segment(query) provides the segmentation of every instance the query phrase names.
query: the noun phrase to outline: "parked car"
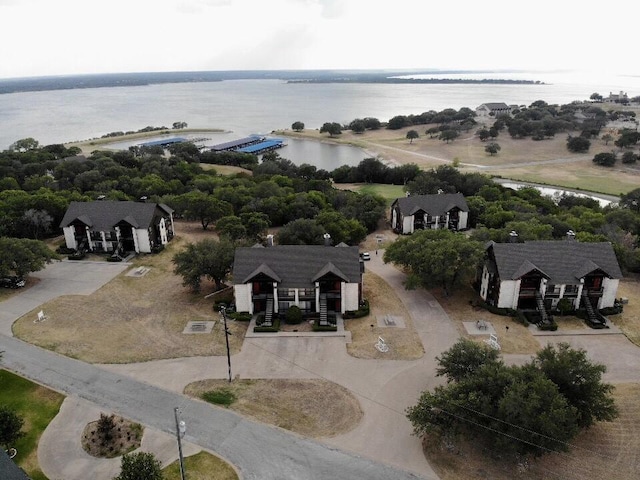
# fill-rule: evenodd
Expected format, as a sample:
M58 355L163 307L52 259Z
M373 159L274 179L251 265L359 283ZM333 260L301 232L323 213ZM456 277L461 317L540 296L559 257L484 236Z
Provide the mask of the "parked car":
M4 277L0 277L0 287L9 288L15 289L24 287L27 284L23 278L16 276L6 276Z
M371 259L370 254L369 252L364 252L360 254L360 258L364 261L369 261Z

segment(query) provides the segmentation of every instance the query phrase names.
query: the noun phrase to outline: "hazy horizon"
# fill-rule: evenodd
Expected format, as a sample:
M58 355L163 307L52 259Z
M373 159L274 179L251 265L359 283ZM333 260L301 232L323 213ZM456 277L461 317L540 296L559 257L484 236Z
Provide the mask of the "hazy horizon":
M427 70L530 71L586 70L594 74L609 72L613 75L640 75L640 66L630 60L625 47L636 43L633 28L622 28L597 35L578 35L576 25L592 25L594 10L550 0L540 0L524 12L520 3L504 0L455 0L433 3L420 0L399 0L395 2L373 2L365 0L152 0L93 2L82 0L0 0L0 15L3 20L0 41L5 47L0 52L0 79L119 73L273 70ZM619 16L632 13L626 0L610 0L603 13L614 12ZM615 43L605 35L615 35Z

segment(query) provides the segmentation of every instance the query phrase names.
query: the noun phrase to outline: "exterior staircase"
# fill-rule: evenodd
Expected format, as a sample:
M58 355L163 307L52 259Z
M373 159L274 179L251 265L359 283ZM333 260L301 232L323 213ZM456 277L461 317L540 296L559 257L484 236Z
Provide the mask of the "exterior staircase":
M320 316L319 325L324 326L328 325L327 304L327 299L326 294L321 294L320 297Z
M540 315L540 324L547 324L551 323L545 307L543 298L540 292L536 290L535 295L536 307Z
M602 328L606 327L606 322L604 318L595 310L588 296L587 290L583 289L581 297L581 302L584 307L587 314L587 323L593 328Z
M268 294L270 295L267 295L266 304L266 309L265 313L264 326L272 326L273 324L273 307L274 299L272 294Z

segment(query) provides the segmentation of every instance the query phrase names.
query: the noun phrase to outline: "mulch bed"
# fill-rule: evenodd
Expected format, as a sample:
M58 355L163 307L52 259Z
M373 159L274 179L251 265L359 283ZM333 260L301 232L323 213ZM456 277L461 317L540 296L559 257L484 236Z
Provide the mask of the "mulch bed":
M114 427L110 433L106 435L98 430L98 421L94 421L87 424L83 432L82 439L82 445L84 450L92 456L102 458L111 458L125 454L139 448L142 440L143 429L141 425L130 421L115 415L113 417Z

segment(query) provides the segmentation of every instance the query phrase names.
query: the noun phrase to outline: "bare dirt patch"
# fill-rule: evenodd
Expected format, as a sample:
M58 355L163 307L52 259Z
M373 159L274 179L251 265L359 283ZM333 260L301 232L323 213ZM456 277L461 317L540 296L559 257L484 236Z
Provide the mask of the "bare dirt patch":
M510 480L514 478L524 478L534 480L546 480L552 478L571 480L606 478L618 480L636 480L640 473L640 406L637 401L640 391L640 384L621 384L616 386L614 397L620 413L619 418L612 422L601 422L578 435L571 444L570 452L564 453L553 453L537 459L529 460L527 470L519 469L516 461L500 458L500 453L486 450L472 442L461 442L448 449L436 438L428 438L423 442L426 457L438 475L443 480L468 480L481 478L496 480Z
M224 380L205 380L192 383L185 387L184 394L200 399L205 392L222 389L227 389L235 395L236 399L229 408L237 412L263 422L283 428L303 435L317 438L334 436L351 430L359 423L363 415L358 401L347 389L331 382L319 379L299 380L275 379L250 379L246 380L234 380L231 384Z
M470 287L461 287L453 292L452 296L444 296L440 290L434 289L430 291L454 323L460 335L481 343L489 335L469 335L466 331L462 322L467 322L481 320L491 323L495 330L500 344L502 353L525 354L535 354L540 348L540 344L525 326L517 322L511 317L493 314L482 308L473 306L472 302L478 298L477 293Z
M197 294L182 286L182 278L173 273L172 256L188 243L213 234L192 223L177 226L177 235L161 254L137 256L131 268L146 267L150 270L142 277L127 276L126 271L89 296L62 296L37 308L47 311L48 321L33 324L34 312L30 312L14 324L13 331L16 336L30 343L91 363L131 363L166 358L226 354L225 339L219 313L212 310L213 301L203 297L215 289L211 282L203 282L201 293ZM231 353L240 351L247 324L229 320ZM189 321L206 321L217 320L211 334L185 335L181 333Z
M357 319L351 319L345 320L345 328L351 332L352 342L347 345L347 352L354 357L366 359L379 359L412 360L420 358L424 355L424 348L414 327L413 322L408 311L397 295L382 278L370 272L365 272L364 277L364 297L370 302L370 315ZM404 319L405 328L378 326L377 316L390 315ZM389 351L384 353L377 350L374 346L380 335L389 346Z

